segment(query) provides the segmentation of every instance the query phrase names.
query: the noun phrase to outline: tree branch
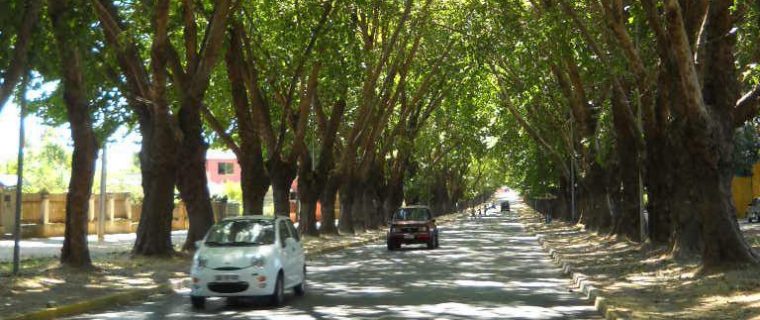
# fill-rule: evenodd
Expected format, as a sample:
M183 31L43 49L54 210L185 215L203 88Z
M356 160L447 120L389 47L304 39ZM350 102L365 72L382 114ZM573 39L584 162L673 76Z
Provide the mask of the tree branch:
M42 0L30 0L25 2L25 7L20 28L16 38L9 67L3 75L3 82L0 86L0 110L1 112L5 104L13 92L22 74L26 68L28 57L28 53L31 42L32 32L37 23L42 5ZM11 35L3 33L4 36L9 36Z

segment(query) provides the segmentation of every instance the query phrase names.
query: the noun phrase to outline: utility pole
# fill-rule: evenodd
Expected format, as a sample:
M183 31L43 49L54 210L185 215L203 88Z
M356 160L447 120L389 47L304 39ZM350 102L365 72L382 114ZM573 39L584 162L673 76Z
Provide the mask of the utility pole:
M13 269L12 271L14 275L19 273L20 255L21 218L23 178L24 141L25 139L25 127L24 123L26 112L26 91L28 84L28 72L25 72L23 76L20 95L20 111L19 134L18 159L17 173L16 196L15 218L14 233Z
M105 139L103 143L102 150L101 168L100 191L100 197L99 210L97 230L98 238L98 242L100 243L104 242L105 238L105 225L107 193L106 183L107 183L107 139Z

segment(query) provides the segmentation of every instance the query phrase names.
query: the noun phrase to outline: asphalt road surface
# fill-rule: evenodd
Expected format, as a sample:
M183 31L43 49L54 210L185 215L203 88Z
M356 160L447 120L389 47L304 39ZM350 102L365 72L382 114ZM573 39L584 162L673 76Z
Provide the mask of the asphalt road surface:
M373 244L315 258L308 262L306 297L295 297L292 293L288 294L285 308L271 309L260 301L229 301L225 299L209 299L204 310L192 310L187 292L157 297L143 303L75 317L70 319L252 319L601 319L590 301L569 290L570 282L542 251L535 238L526 234L514 215L492 215L476 220L465 219L441 229L440 249L428 250L421 246L406 246L400 251L387 251L384 243Z

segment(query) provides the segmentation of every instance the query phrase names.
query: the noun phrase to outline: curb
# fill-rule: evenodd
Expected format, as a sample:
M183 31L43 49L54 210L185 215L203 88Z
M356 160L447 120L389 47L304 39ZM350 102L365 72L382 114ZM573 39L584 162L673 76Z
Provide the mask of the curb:
M51 319L85 313L93 310L131 302L140 299L144 299L152 295L168 293L173 292L173 286L165 284L155 288L135 290L111 294L85 301L82 301L66 305L58 306L28 313L9 317L2 319L9 320L42 320Z
M543 235L539 234L532 230L530 230L536 237L543 250L547 252L552 259L553 262L561 268L563 273L569 276L573 280L573 284L584 294L587 299L594 301L594 307L606 320L620 320L629 318L623 313L615 309L615 307L610 305L608 301L605 297L599 295L599 289L589 283L589 276L579 272L575 272L573 265L563 260L562 256L553 248L549 247L545 240Z
M380 234L380 235L375 236L359 241L341 245L330 247L325 248L309 252L306 252L306 258L309 259L313 258L317 256L325 254L343 250L354 247L376 242L385 238L385 235Z

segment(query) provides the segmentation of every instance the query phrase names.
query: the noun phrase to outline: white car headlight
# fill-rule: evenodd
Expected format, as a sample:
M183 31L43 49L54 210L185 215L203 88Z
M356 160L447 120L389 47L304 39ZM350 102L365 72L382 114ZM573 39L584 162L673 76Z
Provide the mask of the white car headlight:
M205 257L198 256L195 260L195 264L197 268L203 268L207 267L208 259L204 258Z
M262 256L252 256L251 259L250 264L251 262L251 266L258 268L262 268L264 267L266 263L266 259Z

